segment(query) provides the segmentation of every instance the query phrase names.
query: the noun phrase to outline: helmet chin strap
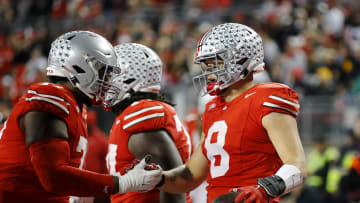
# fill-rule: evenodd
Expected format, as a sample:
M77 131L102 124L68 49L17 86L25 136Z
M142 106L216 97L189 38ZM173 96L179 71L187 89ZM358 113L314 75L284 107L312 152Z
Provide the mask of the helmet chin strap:
M221 81L219 82L212 82L207 85L207 91L209 95L214 96L218 95L220 94L222 90L221 91L220 87L222 83Z
M222 86L222 84L225 84L222 81L214 82L209 83L207 86L207 93L212 96L216 96L221 94L225 89L241 80L245 79L249 75L249 71L246 69L245 69L239 73L239 76L235 76L231 75L231 77L233 81L228 83L228 84Z

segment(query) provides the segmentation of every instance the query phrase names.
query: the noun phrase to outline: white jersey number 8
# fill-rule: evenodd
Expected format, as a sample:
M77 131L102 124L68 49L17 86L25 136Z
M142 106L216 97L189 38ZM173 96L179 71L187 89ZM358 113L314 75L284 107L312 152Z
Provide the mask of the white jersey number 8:
M229 168L229 155L223 148L225 144L225 138L227 131L228 127L225 121L217 121L209 128L206 139L205 140L205 147L207 150L207 155L208 161L209 159L211 163L210 170L210 174L212 178L220 177L221 176L225 175ZM211 143L212 137L212 136L217 135L216 142ZM220 159L220 162L216 161L216 160ZM220 164L215 165L216 162Z

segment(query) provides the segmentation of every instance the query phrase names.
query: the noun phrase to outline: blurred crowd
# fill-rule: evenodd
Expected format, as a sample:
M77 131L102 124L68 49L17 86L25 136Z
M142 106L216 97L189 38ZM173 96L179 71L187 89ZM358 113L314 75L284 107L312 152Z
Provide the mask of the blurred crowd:
M193 56L198 41L203 33L214 25L226 22L242 23L253 28L262 36L265 54L266 71L257 75L255 79L259 82L271 81L284 83L293 88L299 93L301 99L314 95L321 95L348 99L335 101L335 111L343 115L347 101L360 101L360 2L355 0L192 0L29 0L0 0L0 120L4 121L15 103L31 83L47 80L44 75L51 41L60 34L72 30L91 30L104 36L115 45L126 42L136 42L153 48L159 55L164 63L162 92L177 105L176 109L180 117L185 119L200 109L196 109L198 103L202 104L192 86L192 77L200 72L200 68L193 64ZM308 150L310 174L321 174L322 179L313 178L307 186L318 187L321 192L315 194L326 194L325 199L330 198L329 194L339 194L339 187L342 178L351 165L346 160L352 159L344 155L349 153L354 157L360 150L360 132L355 133L355 119L346 122L351 130L347 131L349 140L334 151L323 136L324 132L317 132L313 139L313 146ZM312 190L299 198L304 201L317 190ZM336 186L327 186L325 182L330 175L334 178L327 182ZM359 113L359 109L351 109L352 115ZM332 169L339 169L337 175L333 175ZM339 199L345 196L334 195ZM338 199L332 201L343 201Z
M177 102L181 117L195 104L197 100L189 101L181 98L183 94L192 94L191 77L199 72L199 68L193 64L193 54L198 40L204 32L212 26L224 22L236 22L248 25L262 35L265 52L266 72L257 79L262 82L267 81L282 82L297 90L301 96L314 95L356 95L360 90L360 80L358 68L360 61L360 21L359 2L355 0L338 1L334 0L275 0L259 1L205 0L126 0L122 1L110 0L0 0L0 94L2 99L13 104L22 94L25 88L31 83L44 80L43 71L46 65L50 42L58 35L69 30L82 29L91 30L105 36L114 44L125 42L135 42L147 45L157 51L164 63L164 93Z

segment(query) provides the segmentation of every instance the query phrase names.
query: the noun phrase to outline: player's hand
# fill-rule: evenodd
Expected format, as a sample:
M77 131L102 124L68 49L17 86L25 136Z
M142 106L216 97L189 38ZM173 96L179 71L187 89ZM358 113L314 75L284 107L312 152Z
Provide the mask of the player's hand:
M121 175L124 175L134 168L139 162L140 164L140 160L136 159L134 159L131 163L127 165L120 169L120 171L119 171Z
M146 164L150 162L151 158L150 156L145 156L133 169L129 170L126 174L119 177L119 192L121 193L134 192L146 192L154 188L160 181L162 177L162 170L160 166L156 165L156 168L150 168L154 170L149 170L149 164Z
M235 203L268 203L272 198L267 195L266 192L261 186L257 185L252 185L254 186L249 186L237 188L232 190L232 191L237 192L241 192L235 199Z
M136 159L134 159L131 163L125 166L119 171L121 175L124 175L134 168L139 162L140 164L140 160ZM153 163L147 163L145 167L145 170L156 170L160 167L159 166Z

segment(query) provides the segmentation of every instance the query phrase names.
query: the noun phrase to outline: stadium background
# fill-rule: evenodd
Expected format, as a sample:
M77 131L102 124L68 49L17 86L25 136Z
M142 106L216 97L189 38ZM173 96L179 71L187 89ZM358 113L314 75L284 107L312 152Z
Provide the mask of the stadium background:
M198 93L193 89L191 77L199 73L200 68L193 64L193 55L198 41L203 33L208 30L211 26L225 22L235 22L245 24L253 28L262 36L265 53L266 71L255 78L259 82L270 81L283 83L293 88L300 94L301 112L298 118L300 135L308 155L315 150L318 143L324 144L326 148L337 149L336 162L341 162L344 148L358 144L355 138L360 133L355 121L359 121L360 93L360 4L358 0L345 0L341 1L331 0L238 0L102 0L0 0L0 120L4 121L15 103L31 83L45 80L44 73L51 41L60 34L72 30L91 30L104 36L114 44L129 42L137 42L153 48L160 56L164 64L162 92L175 103L179 117L183 119L195 108L201 108ZM95 109L98 113L98 126L107 133L111 127L114 116L110 113ZM355 147L351 153L355 154L359 150Z

